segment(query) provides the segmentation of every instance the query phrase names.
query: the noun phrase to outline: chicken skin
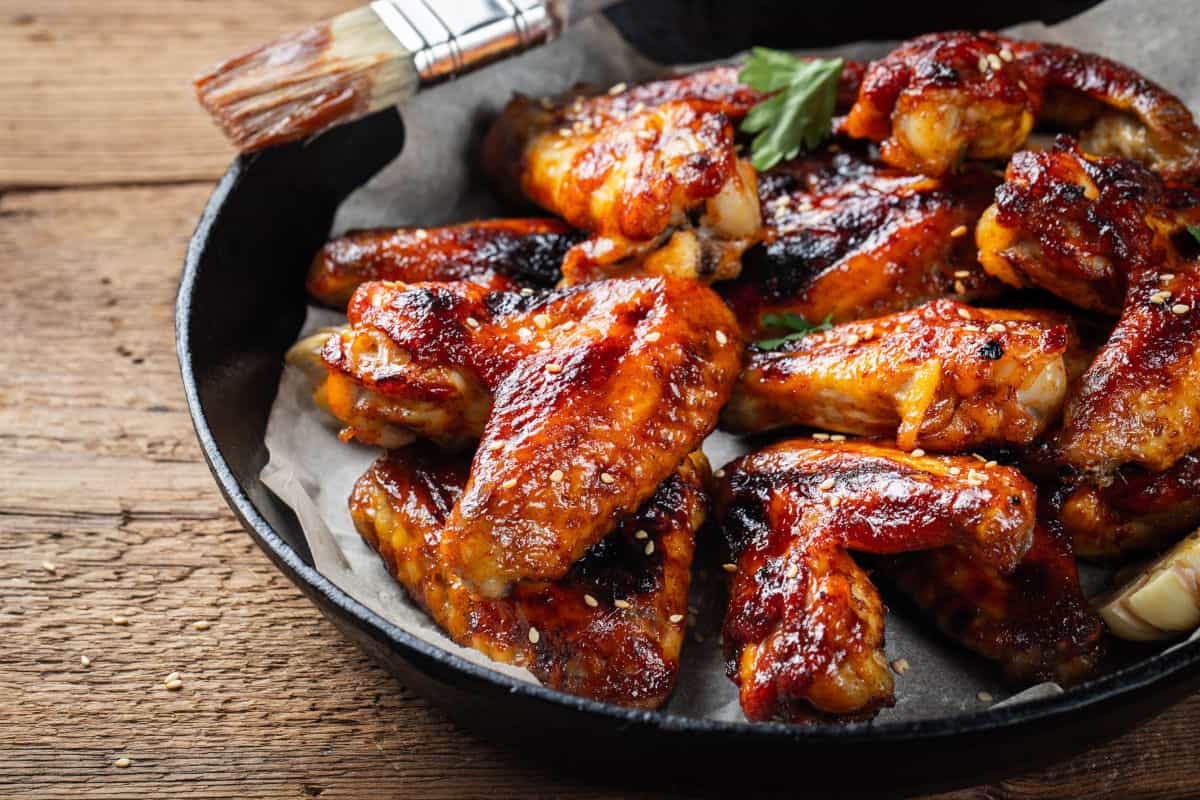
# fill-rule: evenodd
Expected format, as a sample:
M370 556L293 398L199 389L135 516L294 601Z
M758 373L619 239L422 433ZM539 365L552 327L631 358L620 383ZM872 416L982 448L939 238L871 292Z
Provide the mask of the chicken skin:
M997 191L995 205L982 217L976 233L982 263L989 272L1014 285L1038 285L1086 309L1121 312L1115 329L1069 395L1056 445L1059 461L1104 484L1126 463L1135 463L1151 471L1163 471L1200 444L1200 318L1200 248L1185 226L1200 222L1200 197L1188 189L1165 185L1159 177L1130 159L1086 155L1064 137L1051 151L1017 153L1008 167L1005 184Z
M567 250L583 237L556 219L495 219L434 228L377 229L353 231L327 242L312 261L306 285L310 294L322 304L343 308L358 285L373 280L412 282L468 280L494 290L552 287L561 277L561 263Z
M759 192L765 218L765 243L747 252L741 277L718 288L735 309L746 336L757 339L773 331L763 316L790 312L815 323L829 317L835 322L867 318L902 310L951 294L964 301L995 295L1000 285L980 269L969 233L990 202L997 180L987 171L976 171L946 179L923 178L883 164L852 144L833 144L778 166L759 177Z
M705 518L707 499L704 487L709 477L707 462L698 450L686 458L636 513L622 513L608 520L612 531L594 545L557 581L520 581L505 598L490 599L473 592L447 566L440 545L449 518L469 479L471 459L424 444L384 454L359 480L349 501L356 527L408 593L456 643L477 649L495 660L528 668L545 686L598 700L642 708L655 708L665 701L675 686L683 637L695 533Z
M875 573L891 582L934 619L939 628L950 638L983 657L1001 663L1009 679L1021 685L1050 679L1069 686L1091 677L1103 656L1103 624L1082 593L1070 538L1048 511L1035 528L1032 546L1012 574L1004 574L955 547L878 558L871 563Z
M742 708L749 719L801 721L813 713L866 715L893 702L893 683L883 651L883 605L872 582L846 551L887 554L957 545L1000 572L1012 572L1030 547L1034 529L1035 489L1016 469L985 465L965 456L915 456L884 445L864 442L834 443L794 438L745 456L726 468L715 499L715 511L736 561L723 637L729 676L739 685Z
M1135 467L1124 467L1107 487L1085 484L1070 489L1061 505L1060 516L1062 526L1073 539L1076 554L1089 558L1109 558L1129 553L1156 550L1169 546L1200 525L1200 454L1188 453L1164 472L1151 472Z
M913 310L871 320L843 324L783 344L774 352L752 348L721 420L724 428L740 432L757 432L789 425L803 425L846 433L895 437L900 448L957 451L988 446L1031 444L1057 417L1067 394L1068 377L1064 356L1074 335L1066 317L1051 312L978 309L950 300L937 300Z
M904 43L866 70L857 99L842 128L851 136L880 142L882 159L900 168L937 176L956 169L963 160L1004 159L1022 147L1037 121L1083 134L1096 152L1136 157L1159 171L1176 176L1194 174L1200 165L1200 131L1182 101L1131 69L1103 57L1056 45L1011 40L989 32L952 31L925 35Z
M716 84L717 99L709 99L706 89L663 88L635 89L625 95L589 97L575 94L542 104L519 94L509 103L487 135L482 149L485 168L501 186L516 187L531 201L593 235L569 251L563 265L564 283L575 284L616 276L643 274L694 278L708 282L730 278L739 272L741 254L762 236L755 170L735 153L734 132L727 108L749 108L742 95L755 96L726 83Z
M731 312L709 288L690 280L647 278L608 281L544 293L492 292L471 283L406 284L379 282L363 284L347 308L350 325L328 336L321 353L327 375L314 397L346 426L344 435L387 446L418 436L449 444L480 440L469 479L448 518L441 546L446 563L475 591L490 598L504 595L515 580L559 580L585 551L608 532L613 515L636 510L713 428L739 369L741 347Z

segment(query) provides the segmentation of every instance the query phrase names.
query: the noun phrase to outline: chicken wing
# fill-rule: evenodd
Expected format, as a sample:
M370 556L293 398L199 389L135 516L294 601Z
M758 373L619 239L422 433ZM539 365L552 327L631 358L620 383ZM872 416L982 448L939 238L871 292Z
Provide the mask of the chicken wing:
M871 442L828 443L796 438L745 456L726 468L715 499L715 512L737 562L723 634L729 676L739 685L742 708L749 719L802 720L811 709L828 714L866 714L892 702L893 684L883 652L883 606L866 573L845 552L892 553L957 545L1003 573L1015 568L1033 542L1035 494L1032 485L1013 468L984 465L964 456L916 456Z
M713 281L733 277L740 269L740 254L762 236L755 170L735 153L733 128L726 110L746 106L741 92L728 84L702 84L720 89L716 99L709 99L707 89L654 88L594 97L574 95L540 103L519 94L509 103L484 139L483 165L501 185L517 187L533 202L594 235L567 253L563 268L564 282L572 284L621 275L656 274Z
M847 323L785 343L774 352L752 348L721 420L723 427L740 432L756 432L788 425L803 425L854 434L894 436L901 448L952 451L995 445L1026 445L1033 441L1056 419L1066 395L1069 379L1063 358L1074 335L1066 317L1051 312L978 309L950 300L937 300L913 310L871 320Z
M1061 506L1060 516L1063 527L1073 538L1075 550L1081 557L1108 558L1132 552L1162 549L1200 526L1200 454L1190 452L1164 472L1151 472L1135 467L1123 467L1108 486L1082 484L1070 490Z
M391 573L456 643L475 648L495 660L526 667L547 686L594 699L645 708L655 708L668 698L677 677L695 535L706 514L708 462L695 450L635 513L623 513L607 520L612 532L595 544L557 581L521 581L506 598L488 599L470 591L447 566L440 545L449 518L468 482L470 459L427 445L419 445L382 456L357 483L349 503L356 528L381 556Z
M1013 573L1006 575L955 547L879 558L872 562L875 571L900 589L920 608L932 616L944 633L975 653L1002 664L1009 679L1020 684L1052 679L1068 686L1092 676L1103 654L1103 624L1082 593L1070 538L1049 514L1036 525L1032 546Z
M909 308L938 297L953 295L965 300L994 296L1000 286L980 269L969 232L990 202L997 181L990 172L975 171L952 178L936 179L913 175L880 163L855 145L842 142L780 165L759 177L759 193L765 217L765 242L747 252L741 277L718 288L734 308L746 335L757 339L773 330L763 319L768 314L792 313L816 323L828 316L837 322L866 318Z
M448 521L441 545L447 562L471 589L489 597L502 596L516 579L560 579L585 551L608 531L612 514L636 510L713 428L738 372L741 348L732 314L711 289L691 280L647 278L608 281L544 293L492 292L471 283L406 284L378 282L361 285L348 306L349 326L328 337L321 354L328 374L315 395L346 427L346 435L386 445L414 434L446 442L480 440L469 480Z
M1200 248L1185 226L1200 222L1200 198L1192 190L1164 185L1155 174L1127 158L1088 156L1064 138L1050 151L1018 153L1012 160L994 206L985 213L976 231L981 261L989 272L1014 285L1037 285L1087 309L1122 312L1115 330L1069 395L1057 444L1060 461L1104 483L1125 463L1134 462L1152 471L1163 471L1200 444L1200 321L1200 262Z
M937 176L953 170L965 159L1001 159L1020 149L1038 120L1085 135L1091 145L1106 152L1137 157L1159 171L1176 175L1194 174L1200 164L1200 131L1182 101L1131 69L1108 59L1062 46L1012 40L987 32L952 31L925 35L904 43L867 69L856 101L843 127L850 136L881 142L881 156L888 164Z
M373 280L412 282L468 280L494 290L551 287L561 278L560 265L567 250L583 236L554 219L495 219L434 228L377 229L353 231L327 242L313 259L306 285L311 295L325 305L344 307L359 284Z

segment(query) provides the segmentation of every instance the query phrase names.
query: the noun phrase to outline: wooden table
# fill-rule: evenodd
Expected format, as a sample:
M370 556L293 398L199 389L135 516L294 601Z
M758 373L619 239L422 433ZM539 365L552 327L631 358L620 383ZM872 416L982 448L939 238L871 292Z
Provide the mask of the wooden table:
M601 796L604 790L533 764L457 729L349 645L257 551L223 503L204 465L187 416L174 355L172 304L185 244L212 184L232 154L192 101L187 78L217 58L352 4L339 0L261 0L250 2L0 0L0 266L7 289L0 298L0 777L2 798L315 797ZM1194 770L1199 696L1108 745L1050 770L952 796L966 798L1090 795L1095 798L1194 797L1200 794L1200 772ZM181 672L183 689L168 691L162 678Z

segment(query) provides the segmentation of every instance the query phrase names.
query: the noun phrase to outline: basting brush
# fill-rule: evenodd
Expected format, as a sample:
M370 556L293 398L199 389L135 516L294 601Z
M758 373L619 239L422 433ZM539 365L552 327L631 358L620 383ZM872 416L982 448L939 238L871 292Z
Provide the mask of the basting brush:
M612 4L616 0L380 0L285 38L260 46L219 64L193 80L198 99L240 151L251 151L312 135L406 100L420 90L555 38L570 23Z

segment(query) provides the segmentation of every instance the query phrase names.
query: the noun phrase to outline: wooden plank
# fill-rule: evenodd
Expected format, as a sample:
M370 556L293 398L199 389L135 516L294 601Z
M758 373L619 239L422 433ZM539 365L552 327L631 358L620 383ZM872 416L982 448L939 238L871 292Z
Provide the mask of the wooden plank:
M4 109L0 132L0 190L15 186L74 186L87 184L211 180L224 171L234 152L194 100L189 81L194 74L226 57L360 4L352 0L256 0L252 2L195 3L184 0L110 0L88 3L75 0L0 0L0 93Z
M636 776L605 787L524 758L456 728L362 656L263 558L227 511L203 464L186 415L174 359L171 308L183 248L207 189L186 187L11 193L0 199L0 259L10 286L0 301L5 346L0 352L0 524L0 798L301 797L343 798L505 796L600 797L616 786L627 796L640 786ZM1089 795L1095 798L1186 798L1200 794L1200 779L1192 769L1200 696L1114 743L1055 768L1004 783L949 795L957 800ZM160 682L172 670L183 673L184 689L170 693ZM110 765L122 754L135 762L125 770ZM190 627L198 618L212 621L207 632ZM128 616L129 626L112 625L113 614Z

